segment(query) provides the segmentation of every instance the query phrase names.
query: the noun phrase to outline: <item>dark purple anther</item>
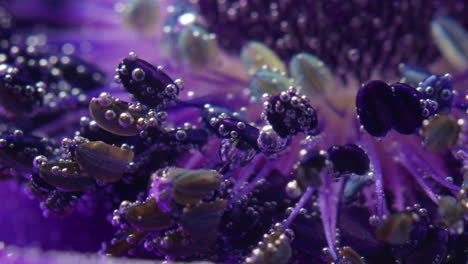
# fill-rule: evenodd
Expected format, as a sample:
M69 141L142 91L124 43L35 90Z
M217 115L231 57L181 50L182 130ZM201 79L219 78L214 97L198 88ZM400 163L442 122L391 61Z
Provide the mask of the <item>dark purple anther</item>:
M450 112L453 102L454 96L454 92L451 81L451 78L449 74L443 75L432 75L426 78L420 85L417 90L423 94L425 98L433 100L437 103L437 107L436 112L441 113L446 113Z
M159 110L165 107L167 103L171 102L176 100L181 88L182 82L181 80L173 81L167 74L163 72L162 67L157 67L144 60L138 58L135 54L131 53L128 57L124 58L119 65L117 70L119 79L127 90L134 96L136 100L143 104L156 109Z
M218 136L225 138L239 139L240 140L247 143L252 147L257 148L257 140L259 133L259 129L253 126L246 124L245 122L234 119L227 118L225 119L212 119L212 126L216 128Z
M209 105L207 103L201 111L201 115L202 119L206 125L207 129L213 132L218 136L222 138L238 139L248 144L252 147L258 149L257 140L260 132L258 128L248 123L247 121L241 120L238 113L228 108Z
M423 99L423 95L415 89L407 84L399 83L394 83L391 87L393 95L392 100L391 106L392 124L394 129L398 132L402 134L412 134L416 132L418 128L422 125L422 122L429 113L424 113L424 110L429 111L429 110L423 108L421 104Z
M316 111L309 103L306 97L295 92L295 88L290 90L281 92L280 94L268 98L264 105L265 106L263 114L266 119L276 132L282 137L286 137L295 135L300 132L307 133L305 134L313 133L317 127L318 123Z
M326 156L320 152L314 149L308 150L306 154L302 157L301 161L297 165L294 176L298 184L302 191L304 191L310 186L319 187L322 183L321 175L320 174L322 170L326 165Z
M369 170L370 164L369 158L362 148L356 145L352 144L348 144L343 146L332 146L328 151L330 161L333 163L333 170L340 175L344 174L348 174L352 173L360 175L366 174Z
M62 161L60 162L50 162L44 165L39 168L39 174L42 179L47 183L53 186L62 191L67 192L83 191L91 189L95 184L95 180L85 173L81 173L79 166L76 162L68 161Z
M361 123L365 130L371 135L377 137L384 137L392 127L391 103L392 93L389 85L382 81L370 81L363 86L359 91L356 98L356 106L358 115Z
M0 139L0 158L2 166L7 167L11 167L15 169L15 171L21 171L28 172L32 170L34 158L38 155L42 155L46 156L50 155L54 150L55 145L47 139L28 135L23 135L23 131L17 130L11 134L5 134Z
M423 105L424 99L423 95L411 86L401 83L395 83L390 86L386 83L382 81L371 81L366 84L359 90L356 100L357 113L361 123L368 133L376 137L384 137L391 128L402 134L412 134L416 132L418 128L422 125L422 121L431 114L433 108L429 105L425 108Z
M205 145L208 141L209 134L206 130L200 129L174 129L167 132L162 138L166 140L168 144L173 145L186 145L201 146Z

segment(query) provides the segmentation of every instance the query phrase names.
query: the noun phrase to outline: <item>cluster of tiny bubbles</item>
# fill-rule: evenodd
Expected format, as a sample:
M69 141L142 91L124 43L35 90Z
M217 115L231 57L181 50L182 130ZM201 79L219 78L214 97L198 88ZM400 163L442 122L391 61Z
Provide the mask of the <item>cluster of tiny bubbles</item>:
M310 105L307 97L297 92L297 89L293 87L288 87L287 90L273 96L266 94L262 97L264 109L262 113L262 118L268 122L281 137L285 137L295 135L300 132L307 134L312 134L315 132L318 125L317 115L315 109Z
M456 96L456 91L452 88L451 79L451 75L447 73L443 75L431 75L424 79L418 86L416 90L422 93L425 97L426 101L430 101L428 103L434 105L429 108L434 109L433 112L440 113L449 113L453 104L453 100Z
M281 223L276 223L268 233L264 234L263 238L252 251L250 255L245 259L245 263L252 264L284 264L288 263L290 259L292 254L291 243L294 238L293 230L288 229L283 231Z

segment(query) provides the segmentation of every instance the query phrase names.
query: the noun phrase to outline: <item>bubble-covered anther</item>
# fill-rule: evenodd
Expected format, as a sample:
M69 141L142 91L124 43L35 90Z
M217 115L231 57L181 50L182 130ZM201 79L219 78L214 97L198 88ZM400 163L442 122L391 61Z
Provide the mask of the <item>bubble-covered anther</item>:
M288 263L292 255L292 251L289 238L282 230L277 230L264 235L262 241L258 243L257 247L254 248L249 256L245 260L245 264L284 264Z
M266 93L271 94L278 94L283 91L288 90L286 89L294 84L294 80L287 77L285 72L274 71L267 69L262 69L258 71L251 77L249 85L251 94L257 101L257 102L261 103L262 96Z
M250 144L245 141L239 139L235 139L231 138L232 139L223 139L219 150L219 154L222 162L229 164L229 168L233 169L238 168L244 166L250 162L254 158L258 151L257 149Z
M370 166L370 161L368 156L364 150L360 147L354 144L346 144L348 145L340 146L336 145L329 148L328 151L329 160L332 162L334 172L340 175L353 173L355 174L362 175L366 174L369 170Z
M399 70L401 77L401 78L400 82L405 83L414 87L416 87L423 81L428 77L432 75L430 72L423 68L415 65L407 64L400 64L399 66Z
M122 11L122 18L125 25L134 30L140 32L147 34L154 33L157 28L158 23L160 18L160 7L159 0L128 0L124 3Z
M60 70L61 76L74 87L77 87L83 90L91 90L95 89L100 88L104 85L106 80L104 72L95 65L80 58L81 57L70 55L64 55L59 57L54 66L56 69Z
M165 107L168 103L176 100L180 90L179 85L182 81L173 81L167 74L163 72L162 67L156 67L148 62L139 58L135 54L131 54L120 62L117 71L120 80L128 92L129 92L134 96L137 101L141 103L157 110L160 110Z
M171 129L171 130L167 132L166 137L167 139L169 144L175 144L175 145L179 144L183 145L204 146L208 141L208 139L209 135L207 131L203 129Z
M114 236L110 243L104 244L102 251L107 256L111 256L115 257L122 256L126 255L128 252L134 248L136 243L140 241L142 238L148 234L145 232L141 232L135 229L131 228L130 229L118 230Z
M387 219L378 227L376 231L376 235L377 239L387 242L394 245L398 245L406 243L410 238L411 232L413 227L413 223L417 220L418 216L413 214L407 213L399 213L391 216Z
M303 192L310 186L317 187L322 186L322 179L320 173L325 168L327 161L326 153L313 149L307 150L300 160L295 166L294 176L299 186Z
M219 137L236 140L239 140L249 144L252 148L257 148L257 139L259 135L259 129L255 127L237 119L233 118L225 118L221 117L219 118L212 118L210 121L210 125Z
M18 68L5 64L0 64L0 104L5 112L6 112L12 116L26 116L33 115L44 103L44 98L45 90L28 82L27 77L20 72Z
M438 213L441 218L443 224L448 227L454 229L459 229L463 230L463 221L465 213L465 209L461 203L455 198L450 196L441 196L439 199Z
M324 62L317 57L311 54L307 53L301 53L294 55L290 62L289 67L292 77L297 81L301 88L299 91L304 94L312 98L313 97L319 95L323 95L327 91L333 91L335 87L335 80L332 72L327 66Z
M259 133L257 141L258 147L262 152L268 154L272 154L277 153L283 150L288 146L290 139L288 138L283 138L278 135L273 129L271 126L267 125L260 129L260 133Z
M160 231L169 228L175 224L171 216L161 210L156 202L152 197L146 201L141 203L131 205L125 209L125 217L128 222L135 228L141 231Z
M34 158L39 155L50 156L56 147L53 141L49 140L46 138L42 138L30 135L25 135L21 130L17 130L12 133L4 134L0 137L0 164L6 167L11 167L18 171L29 172L32 168Z
M179 37L177 45L182 59L183 60L190 65L195 66L210 66L214 65L219 62L219 54L220 52L217 44L216 35L208 32L200 26L193 24L184 27L181 32Z
M221 175L214 170L203 170L205 169L194 170L178 168L173 168L165 171L163 177L171 180L173 189L173 198L175 202L181 205L190 205L195 204L215 190L218 189L221 183Z
M456 66L459 70L464 70L468 68L468 33L458 22L453 19L449 17L442 16L437 18L432 21L431 26L431 30L432 36L439 49L444 56L452 65Z
M435 152L439 152L454 146L457 142L460 136L461 131L461 127L459 123L453 116L449 115L437 115L432 118L424 121L423 126L421 133L424 138L424 144L425 148Z
M180 219L183 230L193 238L201 238L214 235L216 236L218 227L225 208L227 202L224 200L215 200L217 201L201 203L197 204L192 207L185 207L182 214Z
M130 150L117 147L99 141L97 142L89 142L78 145L75 151L75 157L81 169L86 172L92 177L103 182L116 182L120 180L124 173L128 165L128 163L132 161L134 157L134 153Z
M401 83L395 83L391 85L392 94L393 92L391 113L392 117L392 127L398 132L402 134L412 134L416 132L418 128L422 125L422 121L430 114L428 109L425 108L420 104L423 99L423 95L411 86Z
M129 103L113 97L107 93L102 93L100 96L91 100L89 106L89 110L92 117L100 127L107 131L120 136L133 136L137 134L146 127L147 113L147 108L141 105Z
M78 200L83 193L77 192L63 192L58 190L54 190L49 192L41 204L41 208L44 212L46 214L52 213L58 215L64 215L70 213L74 209L76 205Z
M392 127L392 110L391 106L392 92L389 85L382 81L375 81L375 80L367 83L361 87L357 94L356 101L356 109L360 121L365 130L371 135L377 137L384 137Z
M262 114L263 116L278 134L282 137L286 137L295 135L300 132L307 134L315 132L318 124L317 115L315 110L309 103L307 97L297 93L294 88L289 88L288 91L284 91L277 95L264 97L264 110Z
M49 162L39 168L39 175L44 181L62 191L68 192L83 191L90 189L95 185L95 180L87 175L86 173L81 172L78 163L70 161L59 161L55 162Z
M55 190L57 189L53 186L49 184L43 179L41 177L39 174L39 170L35 168L31 174L31 179L28 185L28 187L32 194L36 197L40 199L44 199L50 192Z
M245 68L249 74L255 74L258 70L262 69L265 64L268 69L277 70L281 72L286 72L286 67L284 63L278 56L275 52L265 45L259 42L251 41L242 47L241 54L241 59Z
M343 247L338 249L338 255L339 253L338 259L334 262L337 264L364 264L366 263L362 257L354 250L350 247Z
M444 75L431 75L422 81L416 89L423 94L425 98L433 100L437 103L437 107L436 112L441 113L447 113L451 110L453 102L455 96L455 92L452 86L451 77L448 73Z

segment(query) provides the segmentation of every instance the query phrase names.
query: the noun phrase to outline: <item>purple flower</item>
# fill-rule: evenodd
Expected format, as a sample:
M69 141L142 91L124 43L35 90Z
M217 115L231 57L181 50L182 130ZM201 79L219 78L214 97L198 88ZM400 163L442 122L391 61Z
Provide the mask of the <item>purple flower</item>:
M127 257L136 263L162 262L278 264L323 263L357 264L364 263L466 263L468 259L468 165L467 130L468 23L464 1L376 1L242 0L145 0L106 1L3 0L0 12L0 181L1 193L0 263L123 263Z

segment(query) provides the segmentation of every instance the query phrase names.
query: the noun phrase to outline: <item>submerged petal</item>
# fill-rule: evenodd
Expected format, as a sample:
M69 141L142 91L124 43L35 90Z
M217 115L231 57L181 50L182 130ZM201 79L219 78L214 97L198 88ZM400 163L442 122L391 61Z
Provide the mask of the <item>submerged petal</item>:
M219 54L220 52L217 45L216 35L208 32L200 26L194 25L190 25L185 27L181 32L178 41L178 48L182 59L189 64L193 66L204 66L202 67L212 66L219 62Z
M251 94L260 104L263 94L267 93L270 94L278 94L294 84L294 81L286 76L284 72L273 71L268 69L262 69L258 71L251 77L249 86Z
M299 53L292 57L289 66L292 77L298 82L301 87L300 92L312 98L317 95L322 95L328 91L333 91L335 87L335 81L333 75L331 71L322 60L315 56L311 54L307 53Z
M286 67L283 61L279 58L277 54L267 46L259 42L250 41L242 48L241 53L241 58L245 68L249 74L254 74L265 66L269 69L273 70L277 70L281 72L286 72Z
M449 17L439 17L432 21L431 26L431 30L432 36L439 49L448 61L455 66L461 70L464 70L468 68L468 32L457 22L453 19Z

